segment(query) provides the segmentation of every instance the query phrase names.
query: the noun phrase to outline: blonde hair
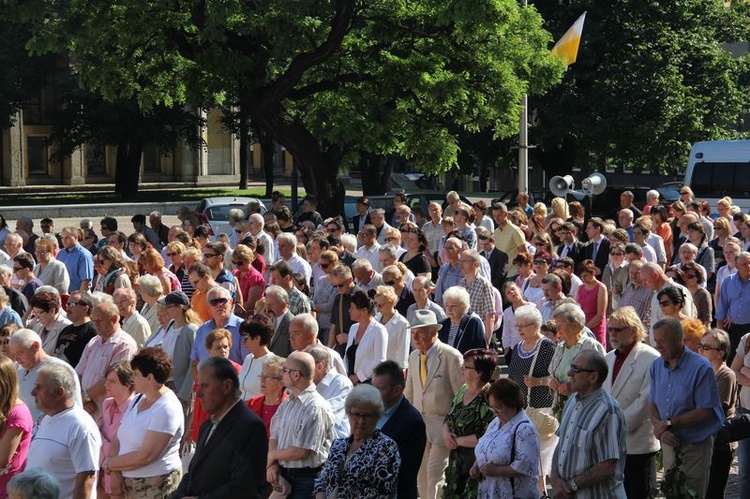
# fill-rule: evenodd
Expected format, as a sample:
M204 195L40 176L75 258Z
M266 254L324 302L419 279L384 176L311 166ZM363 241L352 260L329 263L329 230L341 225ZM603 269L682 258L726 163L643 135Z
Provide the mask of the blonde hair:
M646 332L641 319L635 309L630 306L625 306L614 311L610 316L608 320L608 324L615 320L623 326L632 328L635 333L635 342L641 342L646 336Z
M568 219L570 215L569 214L568 203L564 198L560 197L556 197L552 199L551 206L552 214L556 217L563 219L563 221Z
M394 305L398 302L398 297L396 294L394 289L390 286L378 286L375 293L374 298L380 297Z

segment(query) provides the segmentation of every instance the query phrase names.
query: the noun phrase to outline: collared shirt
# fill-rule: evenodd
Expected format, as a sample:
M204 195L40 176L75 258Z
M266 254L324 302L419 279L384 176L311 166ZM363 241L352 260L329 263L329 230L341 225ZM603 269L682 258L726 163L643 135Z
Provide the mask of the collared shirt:
M717 432L721 426L724 418L714 372L709 362L703 357L687 348L683 348L683 352L674 369L662 358L655 359L650 368L650 386L649 401L655 405L662 420L671 419L693 409L708 409L712 412L710 419L689 427L674 427L675 434L683 443L695 443L703 441Z
M291 267L294 273L298 273L303 274L309 287L311 283L312 269L309 263L296 254L293 254L287 262Z
M291 447L296 447L312 451L306 458L299 460L280 460L279 464L286 468L319 467L326 462L333 438L333 416L329 404L316 390L316 384L312 383L297 395L291 393L286 399L282 401L276 413L271 420L270 431L270 439L276 440L276 448L281 450Z
M232 314L222 328L229 330L232 335L232 344L229 355L229 359L239 364L243 364L245 356L249 353L246 349L240 335L239 328L244 319ZM192 348L191 353L191 359L199 362L209 357L205 342L209 333L218 327L214 319L210 319L204 323L198 328Z
M651 300L654 293L650 289L643 285L636 288L634 284L630 282L622 293L618 302L618 308L621 308L625 306L632 306L644 323L649 323L651 312Z
M435 225L431 220L427 222L422 226L422 230L428 242L428 247L433 254L439 250L440 242L443 236L445 235L442 226L442 217Z
M512 263L515 258L518 254L518 247L524 245L526 239L524 233L515 225L508 221L505 227L498 225L494 232L495 244L496 247L507 254L510 265L506 274L511 277L518 273L517 266Z
M93 257L90 252L78 243L71 249L64 248L57 254L57 260L65 264L70 278L69 290L79 290L83 281L89 281L89 288L94 276L94 272Z
M383 268L379 260L379 249L381 246L378 242L374 241L372 245L368 248L363 245L358 248L353 255L356 259L363 258L369 261L373 269L377 272L382 272Z
M209 440L215 430L224 418L242 399L242 397L238 397L236 401L219 416L211 415L210 418L212 425L211 429L210 429L205 441L206 442Z
M722 282L720 290L719 302L717 308L716 319L721 320L730 319L733 324L750 324L750 278L744 283L737 272L736 274L729 276Z
M350 432L350 427L347 415L346 416L345 405L346 398L353 387L352 383L347 376L338 373L335 369L331 368L316 386L317 392L328 402L332 412L334 420L334 438L344 438L349 436Z
M492 284L486 279L480 275L476 275L470 284L467 284L466 279L462 279L460 286L465 287L469 294L471 310L479 316L483 320L488 315L495 313L494 299L494 295L492 291Z
M443 264L438 271L438 279L436 285L434 301L439 304L442 304L442 298L444 291L453 286L459 285L463 279L463 276L460 270L460 265L458 261L453 265L447 263Z
M377 429L382 430L382 429L401 404L405 396L402 394L394 405L383 412L383 413L377 424Z
M76 367L76 371L81 378L82 390L87 391L94 385L105 378L106 369L115 362L131 360L139 348L134 339L122 329L118 329L109 338L105 339L98 335L91 339L84 349L81 359Z
M122 325L122 329L126 332L131 335L139 347L143 346L146 340L150 337L152 332L148 321L135 310L131 315L123 320Z
M659 235L652 232L645 239L646 243L653 249L656 255L656 261L661 264L667 264L667 256L664 242L663 238Z
M621 368L630 353L636 344L635 341L621 350L616 348L614 352L615 357L614 366L613 364L612 382L614 383Z
M304 313L311 313L312 309L312 304L309 298L306 296L294 286L288 292L288 307L292 314L296 315Z
M613 476L591 487L578 490L575 495L576 499L625 497L623 479L626 454L626 425L623 413L618 402L600 388L585 397L580 397L576 392L565 404L561 425L557 432L559 436L557 470L560 477L566 482L595 465L610 460L616 460L615 472Z

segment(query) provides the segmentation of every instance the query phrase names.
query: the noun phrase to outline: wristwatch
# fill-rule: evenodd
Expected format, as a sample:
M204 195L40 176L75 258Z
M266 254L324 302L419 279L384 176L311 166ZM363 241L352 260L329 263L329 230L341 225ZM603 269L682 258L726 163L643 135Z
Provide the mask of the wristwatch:
M671 429L673 426L673 424L672 419L669 419L666 421L667 427Z
M572 491L575 492L578 490L578 487L574 479L570 479L568 483L569 486Z

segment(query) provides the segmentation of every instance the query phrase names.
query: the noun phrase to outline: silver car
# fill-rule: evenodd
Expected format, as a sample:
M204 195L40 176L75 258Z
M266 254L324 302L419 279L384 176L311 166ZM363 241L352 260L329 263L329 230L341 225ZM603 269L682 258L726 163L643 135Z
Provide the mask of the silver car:
M228 222L230 209L238 209L247 214L247 205L251 202L256 202L260 205L260 214L266 213L267 209L265 205L260 199L252 197L242 197L224 196L218 197L204 198L197 207L196 212L201 215L203 223L209 227L213 237L223 233L231 236L232 229Z

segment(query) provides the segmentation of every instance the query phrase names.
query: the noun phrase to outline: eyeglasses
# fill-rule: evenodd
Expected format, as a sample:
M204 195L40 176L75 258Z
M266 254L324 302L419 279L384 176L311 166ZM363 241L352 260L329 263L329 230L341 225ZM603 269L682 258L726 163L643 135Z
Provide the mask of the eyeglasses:
M686 272L685 277L691 279L699 277L694 273L687 273Z
M209 304L212 306L222 306L226 304L229 300L226 298L221 297L223 298L217 298L209 300Z
M528 324L516 324L516 328L518 329L522 329L530 326L534 324L530 323Z
M571 364L570 367L570 371L576 374L578 374L582 372L596 372L595 370L591 369L585 369L580 367L575 364Z
M329 268L330 264L331 263L320 263L320 267L323 269L325 269Z
M624 254L625 253L617 251L619 252L611 252L610 255L615 256L624 256Z
M704 344L700 343L697 347L699 350L710 351L723 351L724 349L725 348L714 347Z
M239 229L235 229L235 233L240 234L241 234L246 231Z
M293 372L301 372L297 369L294 369L285 367L281 367L280 371L281 370L284 373L289 374Z
M35 249L35 253L40 254L45 254L49 253L49 251L44 249Z
M614 332L618 333L626 329L628 329L629 326L616 327L614 326L608 326L607 329L607 331L611 333Z
M334 287L335 287L340 289L345 287L346 285L347 287L348 282L342 282L344 283L336 284L334 282Z
M326 231L327 229L330 232L334 232L341 231L342 229L338 227L327 227Z
M212 258L218 256L218 254L207 254L205 253L203 254L204 258Z
M258 376L259 379L268 381L269 380L281 380L282 378L282 376L276 376L264 375L262 374Z
M244 261L237 260L232 260L232 264L236 266L240 265L245 262Z
M394 286L396 283L396 281L395 281L389 280L391 281L384 281L384 284L390 286Z
M348 413L348 416L353 419L360 420L372 420L376 418L376 415L367 413L361 413L352 411Z
M78 303L77 301L68 301L67 306L69 308L73 307L79 304Z
M664 301L659 301L659 305L662 307L664 307L668 306L673 305L673 302L668 300L662 300Z
M171 257L178 256L181 254L178 252L169 252L168 251L167 256Z
M485 236L479 236L478 238L483 241L486 241L490 239L489 237Z
M532 262L536 265L548 265L548 262L545 260L535 260Z

